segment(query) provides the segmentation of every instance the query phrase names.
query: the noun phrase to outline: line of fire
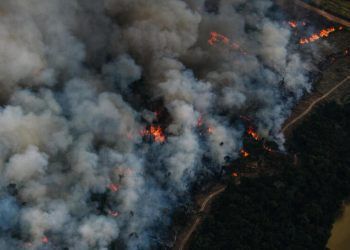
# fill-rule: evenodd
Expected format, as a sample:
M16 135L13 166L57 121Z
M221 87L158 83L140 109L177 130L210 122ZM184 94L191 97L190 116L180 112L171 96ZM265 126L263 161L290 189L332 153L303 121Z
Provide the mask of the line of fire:
M245 115L241 115L236 119L244 125L244 133L242 145L235 157L228 155L225 158L226 163L222 166L220 166L216 176L221 180L228 178L233 178L236 183L239 183L241 177L255 177L261 174L273 174L278 170L273 163L277 158L290 162L297 167L298 158L296 154L279 150L277 144L264 138L259 134L252 118ZM165 108L153 111L153 117L152 122L145 121L145 126L138 132L144 142L161 145L167 143L167 138L169 135L167 131L167 126L170 122L170 117ZM249 55L249 52L237 42L218 32L212 31L207 42L210 46L223 45L244 55ZM107 215L114 217L118 217L120 213L107 204L108 196L117 192L123 187L118 183L111 183L108 187L109 191L105 194L96 194L92 196L92 200L104 205L98 208ZM299 39L299 44L302 45L314 42L320 39L328 38L331 33L344 30L342 26L336 27L325 28L317 32ZM195 128L201 137L206 138L215 131L215 127L205 121L205 114L199 117ZM333 63L339 58L349 56L350 47L343 51L335 53L328 57L318 66L320 69L329 67ZM292 30L303 29L309 25L306 21L289 21L288 24ZM121 170L119 175L120 181L128 172L128 168ZM199 182L194 185L193 189L202 188L203 183ZM129 216L133 216L132 210ZM299 35L298 31L294 34Z
M232 152L232 155L225 156L225 164L218 167L214 177L216 181L224 181L232 178L235 183L239 184L242 177L250 178L259 176L261 174L275 174L279 169L274 163L278 158L277 162L286 161L297 167L298 165L298 158L297 154L280 150L276 143L265 138L259 134L252 118L246 115L241 115L235 119L242 124L244 128L244 134L242 142L242 147L236 152ZM167 131L167 126L170 122L170 117L165 108L153 112L153 117L152 122L144 121L144 127L139 131L139 135L144 142L151 144L159 144L160 146L167 143L167 137L170 136ZM109 184L105 193L93 193L90 200L98 204L96 208L100 213L117 219L121 214L109 201L109 197L117 194L123 187L123 178L128 175L132 174L131 168L125 167L114 170L119 179L114 183ZM321 39L327 39L332 33L341 31L345 28L341 26L331 26L307 35L305 31L310 24L305 21L298 21L292 20L285 23L290 27L300 45L304 45L315 42ZM238 42L219 32L211 31L207 43L212 47L222 45L245 56L249 56L249 51ZM195 129L197 130L199 136L204 140L215 131L215 127L205 120L205 114L199 116ZM338 59L345 56L350 56L350 48L346 48L344 51L338 52L329 56L317 66L321 69L328 67ZM208 180L213 180L213 175L193 184L192 191L195 193L200 190L206 189L209 186L202 183ZM45 245L49 243L49 237L45 235L41 239L41 243ZM27 241L24 248L31 248L33 244ZM138 237L136 232L130 234L130 237ZM128 216L134 216L134 212L130 211ZM131 134L127 136L131 139L135 136ZM222 141L219 146L224 146Z
M249 53L246 49L242 48L242 47L238 42L234 41L233 42L230 38L223 34L221 34L215 31L212 31L208 40L208 45L213 46L221 43L229 48L237 51L244 55L248 55ZM316 32L300 38L298 42L300 45L304 45L310 43L312 43L318 40L328 38L331 33L338 31L342 31L345 27L341 26L336 27L332 26L327 28L321 29L322 30ZM304 33L302 29L306 27L307 27L307 23L304 21L299 22L292 20L293 21L288 21L288 24L291 28L296 30L299 29L301 34ZM299 35L299 31L295 31L294 33L295 35Z
M244 134L241 148L237 152L233 152L225 157L225 164L218 166L214 178L217 181L224 181L232 178L237 185L242 177L250 178L259 176L261 174L274 174L280 169L273 163L280 159L276 162L287 161L297 168L298 162L298 155L291 152L281 151L276 143L265 138L259 134L252 118L246 115L241 115L235 119L240 122L244 128ZM165 108L157 109L153 112L153 118L151 122L144 121L144 127L139 131L139 135L144 142L161 146L167 143L168 136L172 136L167 131L167 126L170 122L170 117ZM114 209L112 204L108 204L109 196L114 195L123 188L122 183L123 177L129 174L131 170L127 167L122 169L118 169L119 182L109 184L107 193L92 194L91 200L97 202L99 211L104 214L116 218L120 216L120 212ZM249 51L244 48L237 42L218 32L214 31L210 33L207 43L211 46L223 45L245 56L249 55ZM343 31L343 26L326 28L307 36L299 38L299 44L303 45L327 38L334 32ZM205 113L199 116L195 129L203 140L211 135L215 131L215 127L205 120ZM329 67L333 63L339 58L349 56L350 47L343 51L335 53L329 56L317 66L321 69ZM205 185L206 181L213 181L213 176L211 172L211 175L193 184L192 191L196 193L207 188L209 184ZM289 21L288 24L292 30L307 28L308 23L304 21ZM48 242L48 239L45 235L42 240L43 245ZM137 237L137 233L132 233L129 237ZM133 210L128 216L134 216ZM297 31L294 35L301 35ZM163 105L154 105L158 107ZM128 136L132 138L133 134Z
M217 171L217 178L225 178L229 177L238 178L242 176L255 176L262 172L271 171L268 162L268 155L271 155L271 159L275 159L276 156L288 159L289 160L296 161L296 156L287 154L283 151L280 151L277 144L260 136L253 122L252 118L242 115L236 118L244 127L244 134L242 146L239 150L238 156L236 152L232 152L232 155L227 155L225 158L225 164L219 167L219 171ZM165 111L155 111L154 114L157 119L151 124L144 126L146 127L139 132L143 139L143 140L149 143L153 143L162 144L167 143L167 137L166 126L162 120L162 119L167 120ZM215 132L215 128L216 127L207 122L202 114L198 119L195 130L196 129L199 135L204 139ZM117 191L120 187L112 185L109 188L113 191ZM224 142L220 142L220 146L223 146ZM234 158L233 155L237 155Z

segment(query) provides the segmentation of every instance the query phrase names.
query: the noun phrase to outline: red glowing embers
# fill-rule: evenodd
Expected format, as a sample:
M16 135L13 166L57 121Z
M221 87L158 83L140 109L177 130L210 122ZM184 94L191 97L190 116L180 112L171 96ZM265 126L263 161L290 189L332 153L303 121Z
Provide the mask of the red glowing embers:
M257 132L252 128L254 127L249 127L247 130L247 134L249 135L257 141L261 139Z
M297 22L295 21L290 21L287 23L291 26L289 27L296 28L297 26Z
M140 132L141 136L146 137L150 137L152 138L154 142L160 143L164 143L166 140L166 138L162 128L159 126L155 125L151 125L148 129L144 129Z
M117 184L112 183L108 185L109 190L112 192L117 192L119 189L119 185Z
M108 210L108 215L109 215L113 217L118 217L120 213L118 211Z
M245 158L249 157L250 154L246 151L243 149L240 150L241 155Z
M335 27L325 28L327 29L322 29L320 32L312 34L311 36L305 38L301 38L299 42L299 44L306 44L314 42L322 38L326 38L330 35L329 34L334 32L338 30L343 30L343 28L341 25L337 30Z
M229 47L232 49L237 50L243 54L249 54L245 50L241 48L241 47L238 43L230 41L231 40L227 37L217 32L213 31L211 33L210 31L210 36L208 40L208 44L212 46L220 42Z
M49 242L49 241L48 237L44 236L41 238L41 242L44 244L50 243Z

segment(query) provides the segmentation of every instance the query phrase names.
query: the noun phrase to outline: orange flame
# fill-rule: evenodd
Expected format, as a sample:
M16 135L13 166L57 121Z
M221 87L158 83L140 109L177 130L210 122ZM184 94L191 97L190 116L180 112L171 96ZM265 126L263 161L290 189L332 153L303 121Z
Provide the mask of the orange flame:
M208 131L209 134L212 134L214 132L214 128L212 127L208 127L207 131Z
M151 125L151 126L148 130L146 129L142 130L141 133L142 136L152 136L153 140L156 142L160 143L164 143L166 139L166 138L161 127L159 126Z
M208 41L208 43L212 46L216 43L220 41L220 40L224 42L225 43L226 43L230 40L225 36L220 34L214 31L215 32L210 32L210 37Z
M288 21L289 26L294 29L298 28L298 26L305 26L308 24L304 21L298 21L300 22L293 20L289 20L291 21Z
M317 33L312 34L310 37L305 38L301 38L299 42L299 44L306 44L317 41L318 40L322 38L325 38L329 36L329 34L334 32L338 30L337 29L334 27L329 27L331 28L324 29ZM341 25L338 29L339 30L342 30L343 28Z
M165 135L164 135L162 130L160 126L152 126L151 125L150 132L153 137L155 142L157 142L161 143L165 142Z
M269 147L265 145L263 145L263 147L266 151L271 152L273 152L273 150Z
M215 32L210 32L210 37L208 41L208 43L212 46L218 42L222 41L225 45L229 45L230 41L231 40L227 37L214 31Z
M230 46L230 48L237 50L244 54L248 54L245 50L241 48L239 44L235 42L231 42L229 38L223 35L218 33L219 32L212 31L211 33L210 31L210 36L208 40L208 44L212 46L214 46L216 43L221 42L226 45Z
M250 154L246 151L243 149L241 149L240 152L244 158L250 157L249 156Z
M49 241L48 237L44 236L41 238L41 242L44 244L47 244Z
M119 189L119 185L112 183L110 184L109 184L108 188L109 188L111 192L117 192Z
M290 21L287 23L291 26L289 27L296 28L297 26L297 22L295 21Z
M117 211L108 210L108 214L113 217L118 217L119 216L119 212Z
M247 131L248 136L249 135L257 141L260 140L260 137L256 131L255 133L255 130L251 127L249 127Z

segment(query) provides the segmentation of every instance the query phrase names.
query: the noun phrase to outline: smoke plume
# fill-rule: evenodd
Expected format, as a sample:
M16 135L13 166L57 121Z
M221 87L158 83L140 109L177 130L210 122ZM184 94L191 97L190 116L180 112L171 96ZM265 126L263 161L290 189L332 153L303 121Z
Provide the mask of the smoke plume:
M0 6L0 101L2 105L0 113L0 249L149 249L161 241L161 233L170 223L170 213L181 197L186 197L189 189L201 173L216 173L228 158L238 158L244 130L240 115L247 115L254 121L260 135L283 145L283 137L279 132L292 106L310 87L305 70L306 64L290 43L291 29L273 16L271 0L223 0L219 1L169 0L104 0L100 1L72 0L1 0ZM224 35L242 49L236 49L221 43L209 46L208 39L212 30Z

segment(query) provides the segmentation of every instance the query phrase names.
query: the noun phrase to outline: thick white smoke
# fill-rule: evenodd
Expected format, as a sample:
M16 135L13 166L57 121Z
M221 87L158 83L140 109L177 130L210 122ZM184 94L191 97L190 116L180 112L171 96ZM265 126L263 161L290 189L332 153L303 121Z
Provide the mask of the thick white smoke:
M228 157L237 158L243 133L239 115L249 115L255 122L261 135L281 143L283 139L279 131L293 104L310 87L305 72L305 64L290 45L290 31L279 20L275 20L269 12L272 2L268 0L243 1L239 0L206 1L182 0L104 0L100 1L80 0L1 0L0 7L0 99L2 105L0 116L0 249L148 249L159 240L159 232L170 224L169 215L178 200L202 172L218 171ZM210 47L207 42L211 31L223 34L242 47L247 54L220 43ZM139 133L152 123L164 130L165 142L153 141Z

